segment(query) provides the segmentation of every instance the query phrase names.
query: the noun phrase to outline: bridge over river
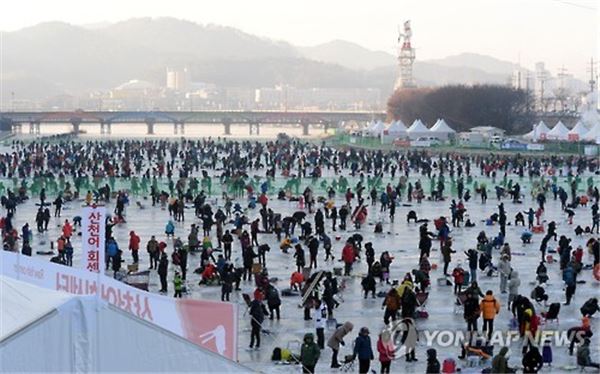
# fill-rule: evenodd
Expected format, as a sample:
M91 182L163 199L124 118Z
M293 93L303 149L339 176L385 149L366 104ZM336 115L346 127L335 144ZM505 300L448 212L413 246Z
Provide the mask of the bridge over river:
M186 126L211 124L223 126L224 135L231 135L231 125L244 124L248 125L250 135L259 134L261 125L286 125L301 126L303 135L309 135L309 127L313 127L326 129L335 128L348 122L365 123L371 121L385 119L386 112L348 111L236 111L232 110L216 111L80 111L14 112L0 112L0 128L4 131L22 132L24 126L29 125L29 133L34 134L40 134L40 126L72 124L72 133L79 133L81 124L99 124L101 134L110 134L113 126L126 126L130 124L147 124L147 134L152 135L157 124L172 124L175 133L183 133Z

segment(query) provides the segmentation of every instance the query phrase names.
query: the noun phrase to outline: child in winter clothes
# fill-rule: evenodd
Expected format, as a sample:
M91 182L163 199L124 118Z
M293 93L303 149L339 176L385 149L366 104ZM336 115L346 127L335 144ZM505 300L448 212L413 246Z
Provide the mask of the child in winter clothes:
M377 344L377 349L379 353L379 360L381 364L381 373L390 373L390 368L391 362L395 357L395 346L391 337L390 331L386 329L379 336Z

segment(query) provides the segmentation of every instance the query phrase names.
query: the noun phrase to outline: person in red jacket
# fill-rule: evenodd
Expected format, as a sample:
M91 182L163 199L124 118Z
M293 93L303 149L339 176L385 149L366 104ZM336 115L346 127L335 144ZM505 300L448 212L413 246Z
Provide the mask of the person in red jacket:
M266 207L268 203L268 198L266 194L264 193L263 193L259 196L258 201L263 207L263 208L267 208Z
M342 252L342 259L344 262L345 266L345 270L344 274L345 276L349 276L352 268L352 264L354 263L356 255L353 245L349 242L346 242L346 244L343 249Z
M381 373L390 373L390 366L391 362L395 357L395 347L390 331L384 330L379 336L377 343L377 349L379 353L379 360L381 364Z
M129 248L129 249L132 253L133 260L134 264L137 264L139 260L138 253L140 242L140 238L134 231L130 231Z
M73 228L68 219L66 219L62 229L63 235L67 239L71 237L73 233Z

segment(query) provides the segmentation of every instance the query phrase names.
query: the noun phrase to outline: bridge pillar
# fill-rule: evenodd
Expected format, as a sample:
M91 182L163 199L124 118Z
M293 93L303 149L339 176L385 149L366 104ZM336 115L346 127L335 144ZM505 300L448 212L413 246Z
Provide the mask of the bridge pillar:
M179 130L181 130L181 134L185 134L184 133L185 126L183 121L176 121L173 123L174 127L174 134L178 134L179 132Z
M260 135L260 124L257 122L249 122L249 135L253 135L253 131L256 135Z
M222 120L222 121L224 128L224 135L231 135L231 119L227 118L226 118Z
M155 120L153 119L146 119L145 122L147 126L147 135L154 135L154 130Z
M81 120L77 118L71 119L71 123L73 128L72 133L76 135L78 135L80 132L80 128Z
M302 121L301 123L302 127L302 135L304 136L308 136L309 134L309 128L310 124L306 121Z
M103 122L105 121L101 121L100 124L100 133L103 134L111 134L111 130L112 124L110 121Z

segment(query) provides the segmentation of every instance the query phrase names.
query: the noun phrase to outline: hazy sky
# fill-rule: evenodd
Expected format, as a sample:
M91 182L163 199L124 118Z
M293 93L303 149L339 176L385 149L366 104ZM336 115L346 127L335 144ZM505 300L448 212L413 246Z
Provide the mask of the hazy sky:
M407 19L412 21L415 45L418 59L438 58L462 52L476 52L523 64L531 69L536 61L544 61L553 73L563 65L578 77L584 77L591 57L599 57L600 0L337 0L308 0L296 1L274 0L27 0L19 0L4 5L0 17L0 29L9 31L46 21L58 20L76 24L119 21L134 17L149 16L153 17L166 16L181 18L204 24L209 23L231 26L256 35L283 40L299 45L312 45L335 39L342 39L355 42L368 48L395 53L397 26Z

